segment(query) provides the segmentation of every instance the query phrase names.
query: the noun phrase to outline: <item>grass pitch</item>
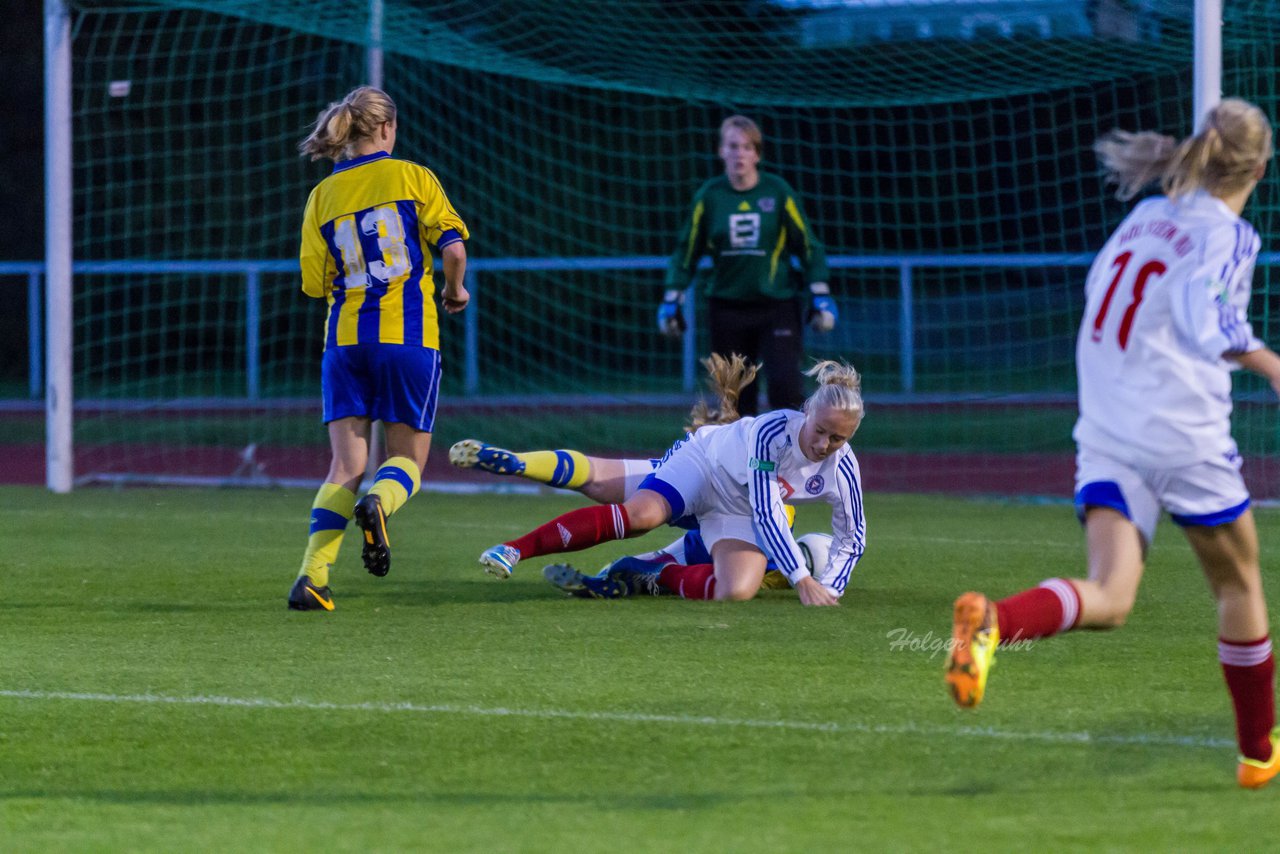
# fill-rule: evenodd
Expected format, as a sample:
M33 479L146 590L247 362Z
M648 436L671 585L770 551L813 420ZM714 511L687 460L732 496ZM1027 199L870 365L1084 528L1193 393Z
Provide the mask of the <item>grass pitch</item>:
M475 560L481 550L583 502L573 497L420 495L392 520L393 568L385 580L365 574L352 536L333 573L336 613L288 613L284 602L303 547L310 493L295 491L86 490L58 497L38 489L2 488L5 531L0 574L0 849L16 851L102 850L763 851L1260 848L1274 823L1280 790L1236 790L1232 717L1215 651L1214 610L1190 553L1174 527L1161 528L1134 615L1123 630L1042 641L999 656L984 705L974 713L952 708L940 675L951 600L968 588L1004 596L1050 576L1078 574L1084 541L1068 507L869 494L869 548L840 609L806 609L787 591L732 605L667 598L606 602L569 600L542 582L536 558L505 583L483 576ZM666 530L573 556L585 569L672 538ZM1280 514L1260 510L1265 566L1280 556ZM822 514L804 510L797 529L820 529Z

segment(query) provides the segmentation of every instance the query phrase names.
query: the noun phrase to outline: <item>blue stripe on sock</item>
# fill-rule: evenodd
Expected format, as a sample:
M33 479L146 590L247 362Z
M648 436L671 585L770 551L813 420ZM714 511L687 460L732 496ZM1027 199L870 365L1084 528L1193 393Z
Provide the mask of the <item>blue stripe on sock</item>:
M564 451L556 450L556 466L551 478L550 485L557 487L565 487L572 478L574 471L574 463L571 455Z
M386 479L393 480L403 486L409 496L414 494L414 485L411 476L404 470L396 466L384 466L377 471L375 478L375 482Z
M321 531L332 530L344 530L348 522L347 518L336 512L321 508L312 508L309 533L314 534Z

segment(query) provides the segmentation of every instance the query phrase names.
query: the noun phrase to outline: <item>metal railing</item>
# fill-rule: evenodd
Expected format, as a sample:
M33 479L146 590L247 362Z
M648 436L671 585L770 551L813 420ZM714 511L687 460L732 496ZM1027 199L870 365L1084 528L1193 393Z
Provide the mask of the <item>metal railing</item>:
M919 269L1030 268L1083 267L1092 262L1092 253L1025 253L1017 254L923 254L884 256L831 255L827 260L831 269L881 269L897 271L900 375L900 391L910 394L915 388L915 323L913 317L913 272ZM266 273L294 273L299 269L295 260L203 261L124 261L75 262L74 274L163 275L231 274L243 276L246 308L244 317L245 383L247 400L258 400L261 390L261 329L262 275ZM481 275L487 272L527 271L532 272L645 270L665 270L667 258L660 256L633 256L629 257L479 258L468 261L467 288L478 295ZM28 389L31 399L43 395L44 339L42 317L44 264L40 262L0 262L0 277L25 277L28 291ZM464 312L464 393L473 395L480 387L479 348L479 325L481 310ZM695 336L686 334L683 341L682 376L685 392L696 388L698 366ZM1259 265L1280 263L1280 252L1261 253ZM686 299L687 322L694 328L696 300Z

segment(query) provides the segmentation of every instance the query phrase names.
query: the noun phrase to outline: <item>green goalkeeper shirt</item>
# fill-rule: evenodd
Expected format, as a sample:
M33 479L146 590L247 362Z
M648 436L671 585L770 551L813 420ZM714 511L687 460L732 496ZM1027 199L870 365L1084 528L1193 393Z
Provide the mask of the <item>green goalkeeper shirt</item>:
M792 255L799 261L806 284L828 281L828 270L824 247L811 230L794 190L781 177L760 171L756 187L737 192L723 175L706 182L695 194L692 211L681 232L679 246L669 261L666 278L667 289L684 289L690 282L703 255L709 255L713 261L711 273L706 277L705 292L708 297L747 301L792 299L797 295L797 286L788 272Z

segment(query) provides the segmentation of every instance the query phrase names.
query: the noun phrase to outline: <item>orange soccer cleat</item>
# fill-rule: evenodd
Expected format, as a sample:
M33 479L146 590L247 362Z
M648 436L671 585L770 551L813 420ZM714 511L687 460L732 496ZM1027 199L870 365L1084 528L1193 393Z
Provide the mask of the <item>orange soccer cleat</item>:
M1272 749L1271 758L1265 762L1240 756L1237 771L1237 781L1241 787L1254 789L1263 787L1280 772L1280 727L1273 729L1270 738Z
M994 661L994 653L1000 639L995 606L983 594L968 591L955 601L953 632L946 663L946 681L955 702L961 707L970 708L976 707L982 701L988 676Z

